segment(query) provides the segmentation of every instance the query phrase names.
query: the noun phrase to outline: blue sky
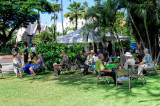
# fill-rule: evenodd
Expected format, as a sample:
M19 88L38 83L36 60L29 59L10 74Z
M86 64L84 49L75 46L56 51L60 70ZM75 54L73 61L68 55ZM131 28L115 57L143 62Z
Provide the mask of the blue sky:
M64 14L70 11L67 9L69 6L69 4L73 3L73 1L80 2L82 3L86 1L88 2L88 6L90 7L94 5L95 4L94 0L71 0L71 2L68 0L63 0L63 9L64 7L63 12ZM46 14L41 14L41 23L43 24L52 25L54 23L53 20L51 22L51 16L53 16L53 14L52 14L44 13ZM58 15L58 20L56 21L61 22L61 12L59 12ZM59 3L60 3L61 0L59 0L58 4ZM51 2L51 0L47 0L50 2Z

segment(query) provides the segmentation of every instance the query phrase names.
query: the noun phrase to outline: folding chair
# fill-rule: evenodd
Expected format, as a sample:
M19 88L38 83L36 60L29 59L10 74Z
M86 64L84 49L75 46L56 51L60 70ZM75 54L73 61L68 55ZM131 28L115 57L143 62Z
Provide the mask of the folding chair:
M147 84L146 83L146 80L144 76L145 75L139 75L136 73L137 74L133 74L135 73L131 74L131 78L135 78L136 79L133 85L136 83L139 78L141 78L143 81L143 85ZM142 69L140 73L144 71Z
M2 65L0 63L0 72L3 78L2 68Z
M130 91L130 72L128 70L124 69L120 69L115 71L116 73L116 86L117 90L119 88L129 88ZM124 83L128 83L129 84L128 87L118 87L118 83L122 83L120 82Z
M151 72L155 72L158 76L158 71L156 67L156 63L155 62L154 67L150 68L146 68L142 69L148 72L150 72L149 77L151 74Z

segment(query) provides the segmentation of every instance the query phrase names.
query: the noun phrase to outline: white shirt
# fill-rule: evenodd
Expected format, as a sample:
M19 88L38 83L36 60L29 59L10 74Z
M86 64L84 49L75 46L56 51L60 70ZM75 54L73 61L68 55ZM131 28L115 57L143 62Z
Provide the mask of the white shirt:
M35 52L36 48L37 47L31 47L31 51L34 52Z

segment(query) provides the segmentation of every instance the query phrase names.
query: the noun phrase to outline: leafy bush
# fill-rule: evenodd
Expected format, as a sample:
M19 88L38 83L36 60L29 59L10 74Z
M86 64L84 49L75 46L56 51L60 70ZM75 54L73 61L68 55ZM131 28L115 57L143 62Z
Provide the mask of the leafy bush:
M43 56L45 63L46 66L51 69L53 67L53 63L60 63L61 59L61 58L60 54L64 51L65 51L70 60L71 61L72 61L73 63L74 59L75 61L78 53L78 51L82 50L80 51L84 51L84 49L83 45L79 44L75 44L69 47L65 44L63 44L55 43L55 42L52 44L48 42L46 43L40 43L40 44L36 49L36 53L42 53L43 55Z
M129 46L131 42L128 40L124 40L122 41L121 42L123 47L126 47L126 50L130 50L132 48ZM119 50L119 47L121 50L121 47L118 42L117 44L116 42L115 46L116 50Z

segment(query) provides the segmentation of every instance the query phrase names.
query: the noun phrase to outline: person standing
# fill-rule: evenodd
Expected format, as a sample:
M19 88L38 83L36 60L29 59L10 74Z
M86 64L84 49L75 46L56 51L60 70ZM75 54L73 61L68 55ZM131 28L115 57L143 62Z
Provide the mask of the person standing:
M112 54L112 45L111 41L107 42L109 43L107 48L109 53L109 58Z
M99 44L99 53L102 53L103 55L103 45L101 41Z
M92 43L89 43L89 51L93 50L93 48Z
M97 46L95 42L94 43L94 51L97 55Z
M28 49L26 43L24 46L25 50L21 52L24 54L24 63L25 65L28 61Z
M32 44L31 51L34 52L35 52L36 49L35 44Z
M15 51L16 49L18 54L19 52L20 54L20 50L17 46L17 44L15 44L13 49L12 50L12 56Z

